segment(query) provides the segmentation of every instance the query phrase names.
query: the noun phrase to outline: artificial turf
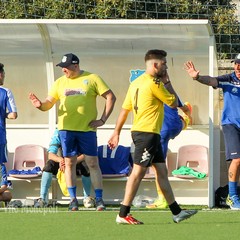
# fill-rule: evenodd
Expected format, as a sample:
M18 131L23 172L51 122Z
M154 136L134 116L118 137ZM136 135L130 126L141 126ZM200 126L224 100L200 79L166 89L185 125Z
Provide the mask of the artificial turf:
M108 208L107 211L101 212L81 210L77 212L67 212L65 208L57 207L53 208L38 209L30 208L21 208L13 210L0 211L0 223L1 221L0 233L1 239L22 240L33 239L50 240L62 240L73 239L90 240L127 239L139 240L164 239L169 240L173 239L182 240L215 240L239 238L240 212L227 209L211 209L196 207L195 208L200 209L198 213L190 219L177 224L172 222L172 216L169 210L146 210L132 209L132 213L134 217L144 222L144 225L119 225L115 223L115 219L118 212L117 208Z

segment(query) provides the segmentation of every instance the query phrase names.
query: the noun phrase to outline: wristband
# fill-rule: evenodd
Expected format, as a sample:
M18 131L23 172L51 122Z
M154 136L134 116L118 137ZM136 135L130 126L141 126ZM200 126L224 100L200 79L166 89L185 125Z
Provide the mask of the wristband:
M105 122L101 117L100 121L104 122L102 123L105 124Z
M164 83L164 87L165 86L170 83L171 83L171 81L167 81L169 82Z

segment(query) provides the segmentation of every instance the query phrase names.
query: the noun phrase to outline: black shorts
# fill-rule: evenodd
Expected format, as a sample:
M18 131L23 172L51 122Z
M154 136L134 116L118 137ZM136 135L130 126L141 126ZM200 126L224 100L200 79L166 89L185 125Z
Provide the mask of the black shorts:
M57 174L59 167L59 163L52 160L48 160L46 163L46 164L43 169L43 171L52 173L53 175L57 175ZM76 165L76 172L77 176L81 176L82 175L87 177L90 176L90 173L88 168L85 163L86 162L81 162Z
M144 167L148 167L152 165L152 163L156 163L165 162L161 145L160 140L160 136L161 135L152 133L142 132L133 131L132 134L133 143L135 144L135 149L133 162Z
M224 138L225 146L225 152L227 162L229 160L240 158L240 128L233 124L229 124L227 125L223 125L222 128Z

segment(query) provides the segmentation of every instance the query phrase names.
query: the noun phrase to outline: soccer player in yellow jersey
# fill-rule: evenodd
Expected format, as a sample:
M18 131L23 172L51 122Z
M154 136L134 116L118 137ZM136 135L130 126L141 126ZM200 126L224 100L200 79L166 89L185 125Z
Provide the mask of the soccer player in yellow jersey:
M61 142L63 155L65 162L65 172L66 182L71 199L69 207L70 212L78 210L78 202L76 196L76 166L78 153L81 153L85 155L85 161L90 171L91 181L95 191L96 199L96 210L100 211L106 209L102 197L102 176L97 157L97 145L96 128L105 124L113 109L116 99L115 95L103 80L102 78L97 75L80 69L79 62L79 58L75 55L70 53L63 55L61 62L57 66L61 67L64 75L55 81L49 92L47 97L44 101L40 101L35 94L31 93L29 94L29 98L35 107L42 111L47 111L58 101L60 101L58 112L58 124L59 134ZM104 109L100 119L97 119L97 113L96 98L99 94L101 96L106 100Z
M139 221L130 215L130 210L132 202L136 194L142 179L144 176L148 167L152 165L155 172L156 178L173 215L173 221L177 223L194 215L198 211L192 210L182 210L175 200L168 178L167 170L160 141L160 132L164 115L163 103L175 109L178 105L176 94L172 86L167 73L167 62L166 58L167 54L164 50L153 49L148 51L145 56L146 72L133 81L130 85L113 133L108 142L110 148L114 148L118 145L120 133L130 111L133 111L133 124L131 130L132 138L135 145L134 162L132 171L127 182L124 198L121 204L120 211L115 221L120 224L143 224L143 222Z

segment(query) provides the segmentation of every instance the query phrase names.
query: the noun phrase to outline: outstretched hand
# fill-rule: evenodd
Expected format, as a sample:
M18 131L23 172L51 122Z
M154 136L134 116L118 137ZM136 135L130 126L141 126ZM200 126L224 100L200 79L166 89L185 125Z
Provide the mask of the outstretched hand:
M200 71L195 69L195 67L192 61L189 61L184 64L184 69L188 72L189 76L193 78L197 78L199 74Z
M37 108L41 107L42 103L41 102L36 96L35 94L31 93L29 93L29 98L33 105L34 106Z

